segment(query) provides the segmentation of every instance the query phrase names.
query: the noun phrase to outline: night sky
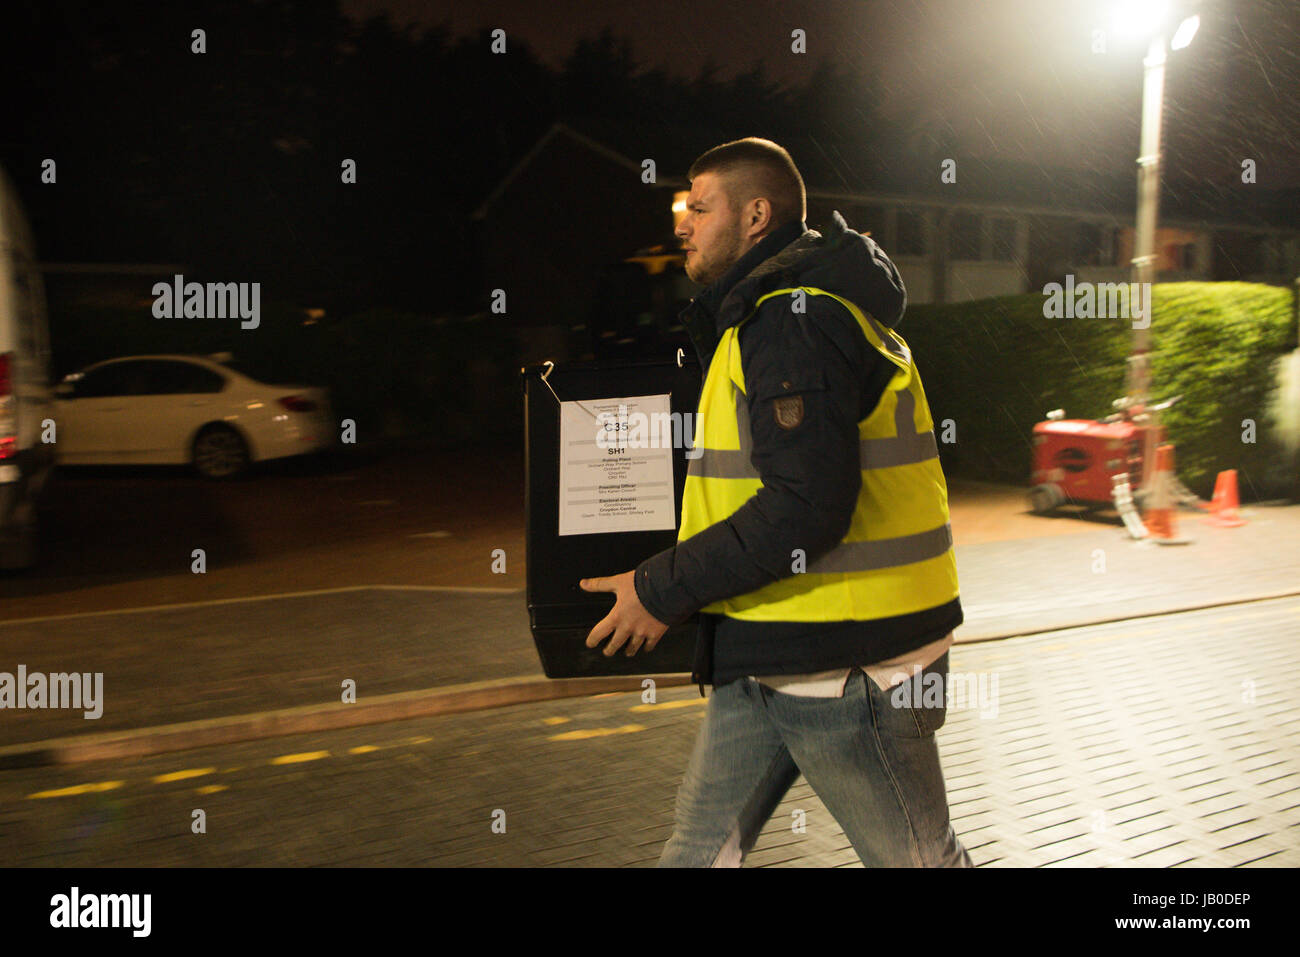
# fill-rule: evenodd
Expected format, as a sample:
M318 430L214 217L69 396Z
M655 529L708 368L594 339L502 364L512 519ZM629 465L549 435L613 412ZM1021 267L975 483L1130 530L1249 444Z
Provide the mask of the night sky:
M950 123L964 154L1085 168L1130 168L1136 156L1144 45L1116 34L1114 12L1134 4L1097 0L750 0L659 0L653 3L609 3L604 0L485 0L425 3L418 0L343 0L342 11L356 19L386 13L394 22L419 28L447 22L458 35L498 27L526 41L543 61L558 66L580 36L596 34L604 25L630 40L637 63L693 78L710 61L724 78L747 70L761 60L769 76L789 84L805 81L822 56L862 68L874 81L884 119L911 119L918 136L942 131ZM1183 164L1210 185L1237 180L1240 168L1193 146L1212 140L1259 163L1259 184L1277 187L1300 185L1300 4L1292 0L1208 0L1170 3L1172 11L1199 9L1202 23L1192 46L1171 56L1166 79L1166 140L1170 162ZM807 31L808 54L792 54L790 34L796 28ZM1106 33L1106 53L1093 53L1094 30Z
M557 119L626 155L662 157L662 175L681 176L699 149L749 134L786 141L813 189L873 189L917 195L936 187L941 161L955 160L964 196L1115 210L1135 195L1145 42L1117 32L1116 14L1139 0L786 0L665 0L651 4L564 0L266 2L221 0L209 6L143 2L122 12L86 0L32 1L11 13L0 47L11 122L0 125L0 162L14 177L49 261L191 262L229 273L274 269L286 294L355 305L382 296L419 305L428 262L456 278L480 268L474 212ZM1220 221L1300 225L1300 2L1290 0L1167 0L1169 32L1193 8L1203 20L1192 46L1170 54L1166 80L1162 163L1163 209ZM341 189L338 164L356 158L364 175ZM480 302L473 283L457 282L458 309ZM58 157L58 185L39 181L42 162ZM202 58L190 51L192 29L210 34ZM505 56L492 52L488 30L506 30ZM791 49L794 31L806 33L807 53ZM1255 163L1255 184L1242 183L1245 160ZM764 83L746 78L761 65Z

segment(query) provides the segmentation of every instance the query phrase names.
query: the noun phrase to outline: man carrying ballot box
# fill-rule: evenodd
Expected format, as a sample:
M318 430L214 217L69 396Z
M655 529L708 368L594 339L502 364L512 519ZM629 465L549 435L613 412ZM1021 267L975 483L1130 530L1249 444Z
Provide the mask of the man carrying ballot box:
M714 688L677 800L674 832L663 851L659 866L739 866L777 805L802 772L867 866L973 866L951 826L935 734L945 721L948 650L962 617L946 494L928 402L910 348L896 332L907 298L896 267L872 239L851 230L837 212L826 235L805 228L806 198L803 180L787 151L771 141L749 137L710 149L692 164L687 212L677 228L690 278L707 286L681 315L706 370L676 544L622 575L582 580L584 590L614 592L617 604L587 637L589 648L609 637L604 653L651 651L668 628L699 612L701 624L692 679Z

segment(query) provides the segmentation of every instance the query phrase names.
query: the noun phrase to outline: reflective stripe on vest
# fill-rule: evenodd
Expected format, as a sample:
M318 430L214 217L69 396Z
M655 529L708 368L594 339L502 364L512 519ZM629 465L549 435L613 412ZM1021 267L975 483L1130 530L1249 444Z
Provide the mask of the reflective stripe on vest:
M801 287L806 294L834 297L854 316L869 343L895 366L895 373L874 411L859 423L859 452L862 486L848 533L838 545L808 564L805 569L748 594L713 603L702 610L746 619L804 621L880 618L941 606L958 595L945 483L939 463L933 425L921 382L905 340L843 298L812 287ZM679 541L733 514L763 486L753 465L748 406L739 347L739 330L743 322L726 330L713 357L701 392L696 431L697 457L689 461ZM762 297L754 307L775 296L795 293L785 288Z
M898 402L895 412L895 436L859 439L860 467L864 470L917 463L938 457L937 444L933 429L918 434L914 425L915 396L909 391L898 392ZM740 446L739 450L707 449L699 447L699 456L692 462L690 473L709 478L760 478L751 461L751 436L748 419L748 404L745 394L736 389L735 411L737 416Z

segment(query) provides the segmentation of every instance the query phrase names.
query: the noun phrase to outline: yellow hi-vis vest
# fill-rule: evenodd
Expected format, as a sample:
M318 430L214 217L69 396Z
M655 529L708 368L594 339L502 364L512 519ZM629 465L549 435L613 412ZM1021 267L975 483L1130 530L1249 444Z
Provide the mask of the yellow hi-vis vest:
M874 411L858 423L862 484L849 529L840 543L798 572L793 571L797 556L791 556L792 574L751 592L709 604L700 610L742 620L810 622L877 619L928 610L958 598L958 581L948 512L946 484L939 462L932 418L917 369L905 340L847 300L818 288L801 287L807 295L827 295L842 304L855 318L870 345L897 368ZM724 332L711 361L699 400L694 447L703 451L689 461L678 541L683 541L736 512L763 484L751 461L751 438L738 332L753 313ZM765 294L755 305L755 310L767 299L796 292L788 287Z

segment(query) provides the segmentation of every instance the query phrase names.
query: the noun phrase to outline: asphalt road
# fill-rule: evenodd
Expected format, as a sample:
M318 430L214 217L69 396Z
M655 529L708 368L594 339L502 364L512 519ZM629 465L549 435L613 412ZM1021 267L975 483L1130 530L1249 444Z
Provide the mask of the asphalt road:
M181 468L60 468L41 509L43 531L40 564L27 572L0 576L0 620L374 584L431 584L515 588L524 587L523 450L473 447L460 450L414 450L290 459L264 464L248 477L232 482L208 482ZM504 575L492 570L492 550L504 548L507 558ZM194 549L203 549L207 571L194 573Z

